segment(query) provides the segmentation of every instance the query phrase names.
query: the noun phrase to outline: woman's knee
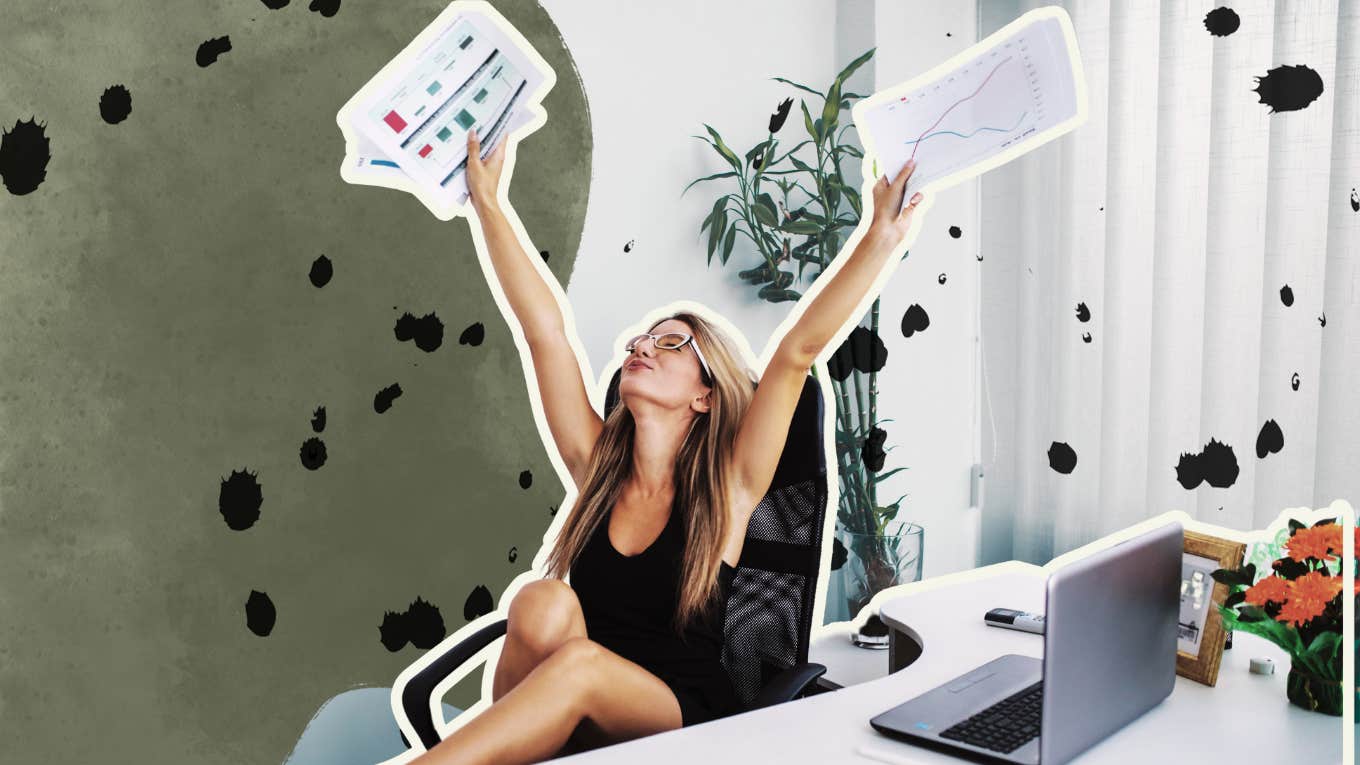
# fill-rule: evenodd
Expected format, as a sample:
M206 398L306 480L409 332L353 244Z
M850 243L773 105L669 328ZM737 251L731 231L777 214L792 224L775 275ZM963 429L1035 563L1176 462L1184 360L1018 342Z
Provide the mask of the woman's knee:
M584 623L579 602L572 588L560 579L542 579L526 585L512 600L507 620L507 637L518 641L545 656L555 651L570 638L584 635Z

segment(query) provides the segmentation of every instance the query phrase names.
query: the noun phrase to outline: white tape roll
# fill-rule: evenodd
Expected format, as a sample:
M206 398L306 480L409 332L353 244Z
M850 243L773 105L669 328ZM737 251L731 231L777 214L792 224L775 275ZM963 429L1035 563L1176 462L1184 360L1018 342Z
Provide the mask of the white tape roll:
M1274 673L1275 666L1270 658L1252 658L1250 661L1250 672L1256 674L1269 675Z

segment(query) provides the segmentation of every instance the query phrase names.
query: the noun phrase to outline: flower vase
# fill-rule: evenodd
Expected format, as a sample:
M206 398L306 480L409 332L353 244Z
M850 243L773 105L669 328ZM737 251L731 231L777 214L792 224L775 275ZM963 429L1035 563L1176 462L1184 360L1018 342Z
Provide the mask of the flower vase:
M837 572L840 576L849 617L854 620L877 593L898 585L920 580L922 572L923 527L905 522L895 534L863 534L838 528L836 533L847 553L846 561ZM878 628L870 617L869 631L866 635L852 634L852 642L865 647L888 647Z
M1335 716L1342 716L1343 689L1341 680L1332 680L1318 676L1302 667L1295 661L1291 665L1287 678L1286 690L1289 701L1293 704L1308 710Z

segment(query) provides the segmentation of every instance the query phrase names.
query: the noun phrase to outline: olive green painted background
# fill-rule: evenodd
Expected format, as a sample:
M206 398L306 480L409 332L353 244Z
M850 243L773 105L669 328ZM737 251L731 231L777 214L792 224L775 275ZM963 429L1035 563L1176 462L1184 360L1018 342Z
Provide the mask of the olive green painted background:
M448 4L442 0L345 0L331 19L310 11L303 0L271 12L258 0L84 2L5 0L0 37L0 122L6 130L32 115L45 124L53 153L44 184L29 195L0 194L0 761L35 763L109 762L280 763L320 704L348 687L386 686L421 653L410 645L393 654L378 642L384 611L403 611L418 595L439 607L449 634L465 625L464 601L479 584L496 596L530 564L563 493L534 424L518 352L481 273L465 219L440 222L408 193L342 182L343 137L334 120L340 106ZM532 42L557 73L557 84L544 101L549 121L520 145L510 199L561 283L567 283L584 219L592 149L585 95L558 32L541 6L529 1L493 3ZM258 522L244 532L229 529L216 507L221 481L243 468L256 473L265 497ZM434 311L444 324L443 345L430 354L393 337L395 320L407 311L418 317ZM327 463L312 472L298 458L316 407L325 406ZM267 638L247 630L244 605L252 589L269 594L278 620ZM97 108L104 89L121 82L132 92L132 113L117 126L104 123ZM205 69L193 60L200 42L228 34L233 48ZM465 708L479 696L480 671L456 686L445 701ZM309 266L322 253L335 263L334 280L319 290L308 281ZM374 412L373 395L395 382L404 392L384 414ZM459 345L459 334L476 321L487 329L481 346ZM535 480L522 490L518 475L527 468Z

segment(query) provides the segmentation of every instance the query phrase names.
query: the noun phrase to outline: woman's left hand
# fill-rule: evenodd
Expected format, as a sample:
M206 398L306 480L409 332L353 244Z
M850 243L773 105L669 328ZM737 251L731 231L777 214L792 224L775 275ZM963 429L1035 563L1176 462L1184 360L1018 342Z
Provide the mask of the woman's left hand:
M923 196L917 191L904 208L903 200L907 183L915 168L914 161L909 161L890 184L885 174L873 186L874 211L870 231L879 233L893 246L901 242L910 227L913 213Z

